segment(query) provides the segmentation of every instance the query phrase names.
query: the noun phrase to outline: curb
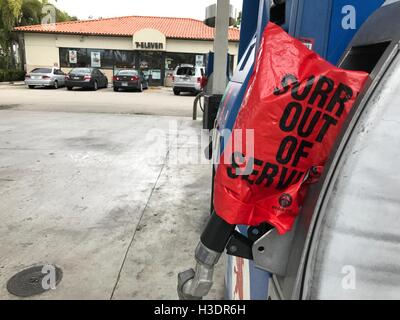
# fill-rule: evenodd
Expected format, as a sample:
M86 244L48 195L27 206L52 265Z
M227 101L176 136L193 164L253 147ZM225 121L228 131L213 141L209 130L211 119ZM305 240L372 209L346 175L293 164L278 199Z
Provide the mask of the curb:
M15 81L17 82L0 82L0 86L20 86L25 85L25 83L20 81Z

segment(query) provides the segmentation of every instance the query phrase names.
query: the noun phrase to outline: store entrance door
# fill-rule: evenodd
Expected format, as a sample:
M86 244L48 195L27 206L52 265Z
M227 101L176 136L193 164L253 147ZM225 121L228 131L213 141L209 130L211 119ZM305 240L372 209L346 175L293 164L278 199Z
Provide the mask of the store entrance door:
M165 76L165 56L164 52L150 51L139 51L138 54L139 59L138 60L139 65L137 67L142 70L148 80L150 86L162 86L164 85L163 81Z

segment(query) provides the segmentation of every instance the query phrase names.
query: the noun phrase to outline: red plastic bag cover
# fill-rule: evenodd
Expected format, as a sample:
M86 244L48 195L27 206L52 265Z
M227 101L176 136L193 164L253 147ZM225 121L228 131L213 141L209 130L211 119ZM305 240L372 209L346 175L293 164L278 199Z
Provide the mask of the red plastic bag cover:
M276 227L279 233L283 234L291 229L300 210L307 186L321 173L346 118L368 77L368 73L343 70L333 66L273 23L269 23L265 30L252 77L233 129L230 141L222 154L215 178L214 204L216 213L228 223L253 226L266 222ZM246 140L252 128L254 132L254 154ZM240 140L234 132L242 132Z

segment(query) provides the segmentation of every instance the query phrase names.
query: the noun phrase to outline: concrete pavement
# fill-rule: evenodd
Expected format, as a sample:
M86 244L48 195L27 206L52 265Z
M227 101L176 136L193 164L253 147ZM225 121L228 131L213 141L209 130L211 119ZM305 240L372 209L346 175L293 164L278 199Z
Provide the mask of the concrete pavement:
M126 107L136 112L146 107L134 105L135 98L141 99L140 94L126 93L126 97L133 97L129 104L114 99L114 107L90 103L90 96L99 95L108 101L115 92L73 92L70 101L59 99L46 111L31 111L41 109L34 102L40 99L39 95L50 95L42 99L48 103L56 96L54 90L30 90L2 88L0 92L0 245L0 299L16 299L5 291L8 278L27 267L38 264L55 264L63 269L64 277L58 288L34 299L176 299L176 273L194 265L193 254L209 210L210 165L176 161L176 147L188 154L203 154L200 145L200 123L183 117L146 116L111 113ZM219 299L223 297L223 263L219 263L216 275L216 285L208 298ZM180 100L171 100L170 105L164 109L162 105L146 110L150 113L165 112L178 113L187 106L179 106ZM160 90L160 101L169 101ZM60 90L56 97L71 94ZM79 108L79 99L89 101ZM70 112L61 112L70 105ZM188 100L193 98L171 96ZM114 108L103 113L104 108ZM123 97L125 93L115 93Z

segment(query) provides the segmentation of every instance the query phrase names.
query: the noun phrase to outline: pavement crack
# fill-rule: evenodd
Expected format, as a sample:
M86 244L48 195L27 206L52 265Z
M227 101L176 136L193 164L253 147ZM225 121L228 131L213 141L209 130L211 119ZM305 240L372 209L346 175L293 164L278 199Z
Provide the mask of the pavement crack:
M143 209L132 237L124 256L124 258L119 271L118 276L111 295L110 300L113 300L114 296L120 280L122 271L123 270L130 250L133 244L136 235L139 230L138 228L141 224L141 222L147 209L154 192L159 182L161 176L167 164L169 156L170 150L168 150L165 157L165 160L162 166L155 182L153 186L149 196Z

